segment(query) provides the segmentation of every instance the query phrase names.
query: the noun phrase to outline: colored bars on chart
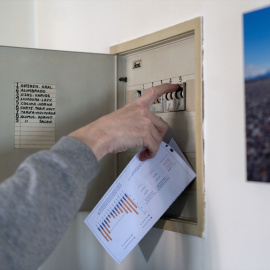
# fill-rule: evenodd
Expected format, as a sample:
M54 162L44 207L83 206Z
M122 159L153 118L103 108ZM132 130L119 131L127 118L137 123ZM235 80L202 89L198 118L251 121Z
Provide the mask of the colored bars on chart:
M112 241L112 238L110 237L111 231L111 227L110 223L115 219L121 215L125 214L134 213L137 215L139 214L137 210L137 206L130 198L125 192L124 195L120 198L119 198L118 202L108 208L108 213L106 217L102 220L100 224L98 224L98 230L107 242Z

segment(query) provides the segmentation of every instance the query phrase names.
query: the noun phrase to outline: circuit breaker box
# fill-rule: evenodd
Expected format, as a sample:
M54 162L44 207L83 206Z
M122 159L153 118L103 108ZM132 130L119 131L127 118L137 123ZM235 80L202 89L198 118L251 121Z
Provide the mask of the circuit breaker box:
M157 100L151 107L152 112L163 118L170 126L170 130L165 136L164 140L168 142L173 137L183 152L190 164L196 172L197 176L196 180L185 190L168 210L156 225L160 228L201 236L203 231L204 217L203 171L202 118L202 75L201 18L192 20L146 36L121 44L112 47L110 52L118 54L118 106L120 107L135 100L146 91L149 87L165 83L174 83L179 84L180 88L177 92L164 95ZM131 150L118 155L118 172L122 171L128 162L134 155L135 150Z
M195 180L175 202L155 226L168 230L201 236L203 231L204 213L202 139L202 80L201 17L193 20L174 26L135 40L111 47L111 55L101 54L81 53L6 47L0 47L0 112L2 116L0 120L1 127L0 142L1 146L0 153L0 177L1 181L11 175L23 159L29 155L39 150L48 148L63 136L77 128L119 108L133 101L145 92L149 87L164 83L177 83L181 86L177 92L160 97L151 107L152 111L169 123L170 129L163 140L169 140L172 136L181 148L197 175ZM81 209L87 211L92 209L134 155L138 149L132 149L126 152L115 155L107 155L100 163L101 168L99 176L89 184L85 201Z

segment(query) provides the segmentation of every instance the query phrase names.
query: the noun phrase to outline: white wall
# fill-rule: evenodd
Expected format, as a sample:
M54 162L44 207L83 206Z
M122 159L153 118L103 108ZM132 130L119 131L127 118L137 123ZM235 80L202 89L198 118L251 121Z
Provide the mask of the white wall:
M243 59L242 28L242 13L270 5L270 0L236 1L207 1L203 0L191 1L165 1L160 0L150 1L113 0L41 1L22 1L0 0L0 45L28 46L52 49L109 53L109 46L153 32L198 16L204 17L204 116L206 213L205 235L203 239L154 229L121 265L117 265L103 250L85 226L83 220L87 213L79 213L58 248L41 269L106 269L110 270L115 269L205 269L270 269L270 216L268 212L270 205L270 185L246 182L245 163Z
M37 23L36 12L36 7L35 0L23 0L19 1L9 0L11 1L0 0L0 45L8 46L25 47L37 47L37 40L36 27Z

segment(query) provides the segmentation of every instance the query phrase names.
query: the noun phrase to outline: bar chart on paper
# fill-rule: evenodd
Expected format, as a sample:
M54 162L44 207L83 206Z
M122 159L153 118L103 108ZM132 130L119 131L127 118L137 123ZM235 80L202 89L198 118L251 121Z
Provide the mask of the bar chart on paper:
M110 235L115 231L113 230L117 230L117 224L119 224L124 217L125 220L125 215L129 215L134 214L139 215L139 212L143 213L138 207L134 201L125 193L123 193L123 195L118 197L115 202L111 204L108 208L106 213L105 214L96 225L98 230L107 242L111 241L113 240Z
M121 174L112 185L85 220L86 224L110 255L114 258L116 262L121 263L124 259L152 227L172 203L191 181L195 178L195 174L189 166L169 145L162 143L157 154L153 159L142 162L135 156Z
M129 250L129 247L133 247L132 243L136 241L138 231L141 227L142 231L147 225L151 226L153 225L148 223L152 220L152 216L144 210L142 206L134 199L132 195L128 195L122 188L122 184L118 184L114 189L108 196L106 200L99 206L96 217L95 228L92 228L100 240L110 245L113 250L115 249L115 245L119 245L121 241L121 249L125 250Z

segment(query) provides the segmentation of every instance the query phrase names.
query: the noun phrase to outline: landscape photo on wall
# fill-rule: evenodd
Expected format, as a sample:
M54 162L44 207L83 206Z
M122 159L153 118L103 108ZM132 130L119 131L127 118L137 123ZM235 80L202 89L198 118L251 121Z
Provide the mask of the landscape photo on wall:
M247 181L270 182L270 7L266 8L243 14L243 21L244 47L244 64L245 86L245 100L246 122L246 143L247 165Z

